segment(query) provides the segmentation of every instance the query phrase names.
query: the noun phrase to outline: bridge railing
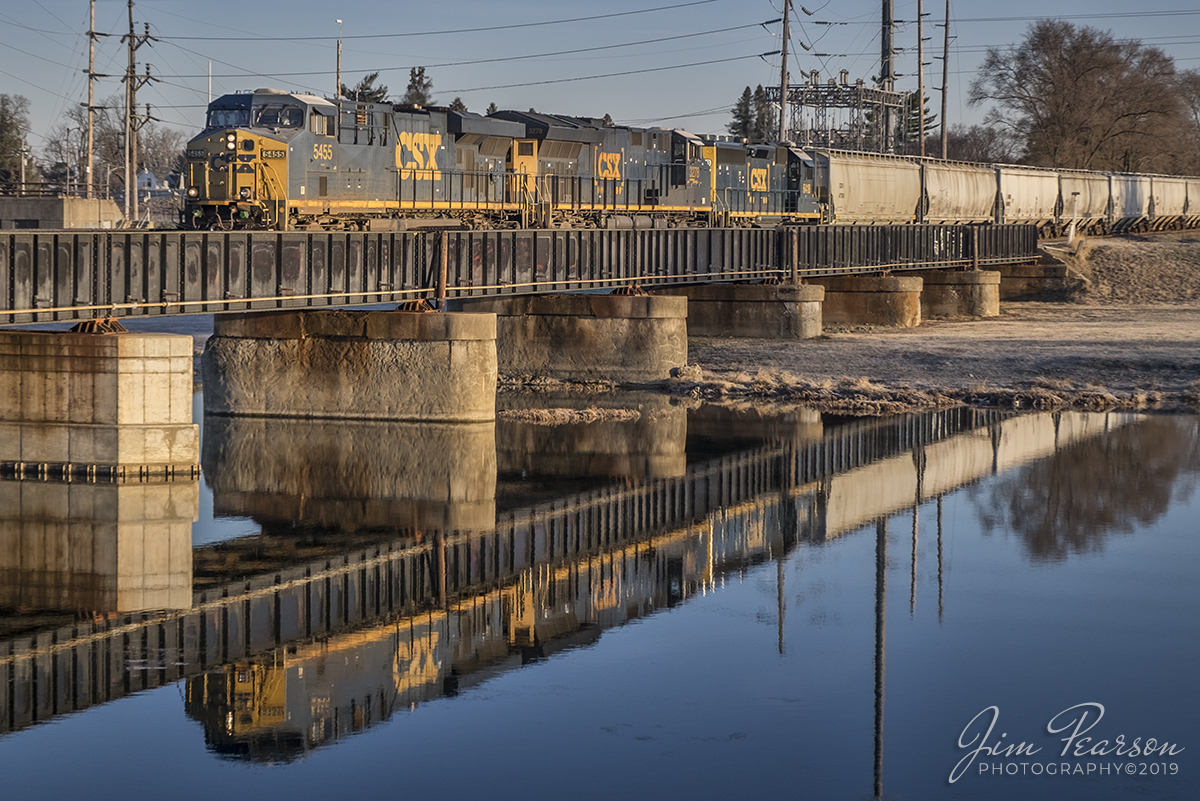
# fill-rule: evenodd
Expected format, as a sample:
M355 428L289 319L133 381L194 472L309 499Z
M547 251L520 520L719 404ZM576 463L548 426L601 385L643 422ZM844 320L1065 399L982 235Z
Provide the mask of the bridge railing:
M790 228L689 228L622 230L568 229L477 230L440 232L327 232L25 231L0 233L0 324L112 317L386 303L433 296L441 284L447 297L599 290L625 286L747 281L911 269L966 268L972 264L973 229L948 226L810 226ZM987 226L979 228L979 265L1029 262L1037 257L1036 231L1030 226Z

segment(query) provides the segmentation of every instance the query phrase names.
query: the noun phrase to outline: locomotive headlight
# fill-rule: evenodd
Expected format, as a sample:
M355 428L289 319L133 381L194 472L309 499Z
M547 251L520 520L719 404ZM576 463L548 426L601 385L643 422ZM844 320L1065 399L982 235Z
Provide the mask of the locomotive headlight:
M193 198L198 196L198 189L195 187L189 187L187 191L188 196Z
M236 134L234 133L230 133L226 135L226 140L230 142L234 142L236 139Z
M251 189L248 187L242 187L239 192L239 198L242 200L246 200L250 199L251 195Z
M234 150L236 146L234 141L231 140L226 142L226 148L229 150Z

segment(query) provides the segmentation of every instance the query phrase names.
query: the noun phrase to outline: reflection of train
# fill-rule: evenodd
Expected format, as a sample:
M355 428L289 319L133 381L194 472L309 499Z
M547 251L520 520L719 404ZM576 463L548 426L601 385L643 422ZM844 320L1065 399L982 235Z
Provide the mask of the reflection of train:
M593 644L604 630L677 604L713 583L713 528L703 524L654 536L605 554L526 568L509 585L453 600L445 607L392 616L239 658L187 680L186 713L204 725L207 747L224 757L266 762L291 761L322 745L342 739L429 700L456 693L500 673L571 648ZM741 536L736 524L722 544L735 552Z
M697 136L682 130L614 126L597 119L507 111L484 116L445 109L331 100L261 88L255 92L222 96L210 103L205 130L187 145L187 196L182 223L199 228L350 228L388 230L443 226L496 227L646 227L801 223L892 224L964 224L979 223L1034 224L1047 233L1059 232L1073 221L1082 229L1107 232L1185 227L1200 222L1200 178L1058 170L819 150L802 150L787 144L747 144L727 137Z

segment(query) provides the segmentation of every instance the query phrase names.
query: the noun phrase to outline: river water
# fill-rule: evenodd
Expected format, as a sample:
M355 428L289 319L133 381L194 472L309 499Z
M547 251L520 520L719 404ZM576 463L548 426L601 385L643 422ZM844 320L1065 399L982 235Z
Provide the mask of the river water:
M630 395L606 397L602 405L639 412L637 419L551 426L501 419L495 425L435 426L204 418L201 480L147 486L0 481L0 774L4 798L732 798L1191 799L1200 796L1197 666L1200 662L1200 420L1194 417L1067 413L1022 415L963 409L883 420L838 418L800 411L774 417ZM561 398L502 396L502 407L562 405Z

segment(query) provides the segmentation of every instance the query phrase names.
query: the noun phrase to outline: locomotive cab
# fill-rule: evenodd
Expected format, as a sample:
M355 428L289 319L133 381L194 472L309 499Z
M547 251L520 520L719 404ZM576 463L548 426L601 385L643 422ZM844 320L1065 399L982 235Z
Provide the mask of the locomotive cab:
M289 181L289 154L302 139L331 140L336 120L331 111L317 106L333 107L331 103L312 96L287 94L277 90L259 89L253 93L224 95L209 105L205 129L186 146L186 198L181 222L188 227L211 228L283 228L285 224ZM328 147L330 158L334 148Z

